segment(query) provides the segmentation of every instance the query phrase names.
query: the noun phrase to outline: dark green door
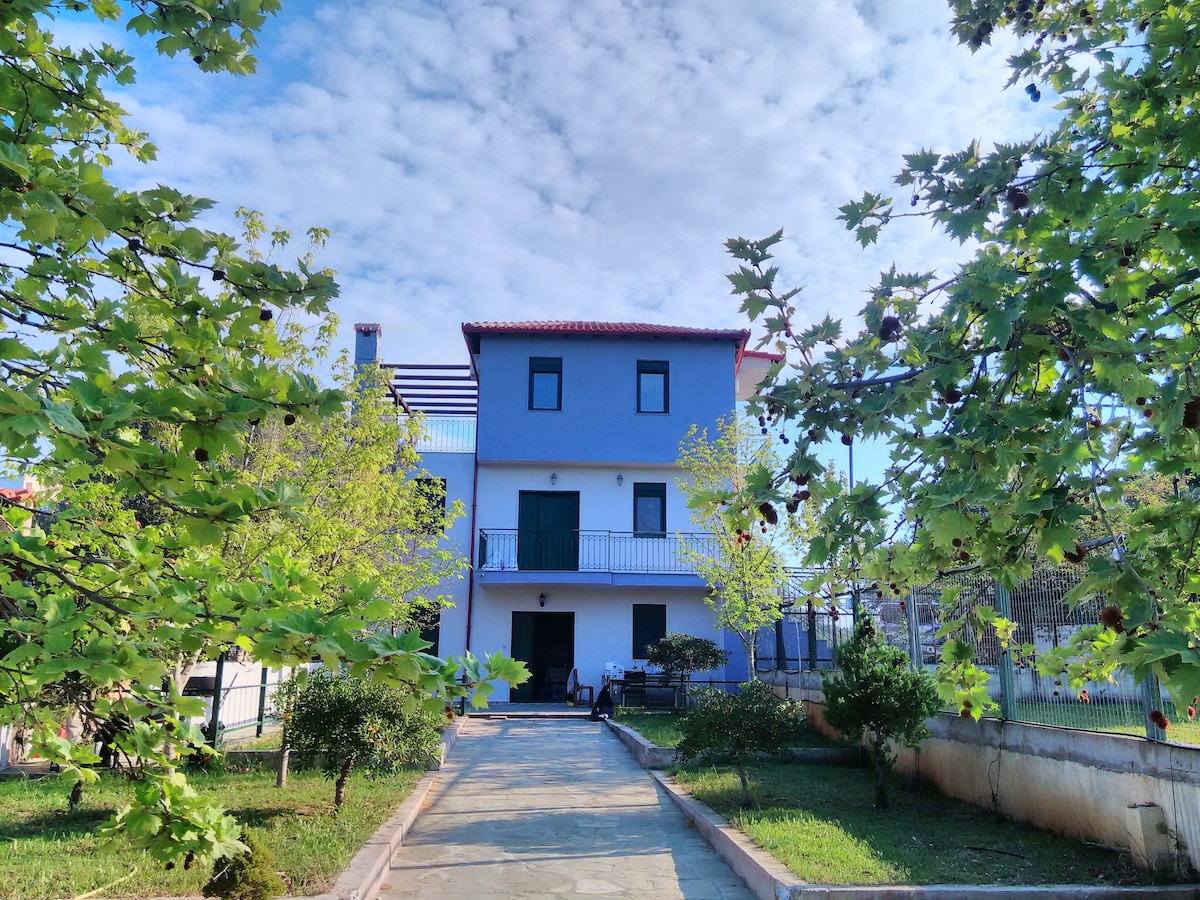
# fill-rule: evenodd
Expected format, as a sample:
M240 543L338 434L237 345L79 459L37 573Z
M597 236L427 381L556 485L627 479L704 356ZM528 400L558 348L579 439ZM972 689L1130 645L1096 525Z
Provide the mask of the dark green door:
M574 665L574 612L529 612L513 611L512 616L511 656L525 663L532 676L528 681L514 688L511 695L513 702L558 702L566 699L566 687L570 672Z
M579 555L579 492L552 492L522 491L519 496L518 541L518 568L522 570L577 570Z

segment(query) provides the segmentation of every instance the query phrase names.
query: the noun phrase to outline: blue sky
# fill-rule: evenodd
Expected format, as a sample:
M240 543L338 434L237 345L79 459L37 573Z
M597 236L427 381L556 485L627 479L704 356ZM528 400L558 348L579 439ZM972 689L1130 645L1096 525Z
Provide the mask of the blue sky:
M260 74L246 79L201 75L188 59L157 60L121 31L81 22L60 23L59 31L75 45L102 36L138 54L139 83L121 95L134 123L150 133L160 153L149 167L120 161L118 178L132 187L168 183L219 201L209 225L233 230L238 205L263 210L269 223L301 233L310 225L329 227L334 235L318 260L339 271L341 344L350 345L354 321L380 321L388 361L464 362L460 323L474 320L604 319L719 327L743 326L724 276L732 267L721 245L730 236L762 237L783 226L788 237L778 255L787 283L802 283L801 316L854 315L880 267L947 268L967 252L919 222L885 230L880 246L864 252L836 220L837 206L869 189L888 190L902 153L926 147L950 151L977 137L988 143L1028 135L1049 112L1050 95L1035 107L1019 87L1004 91L1009 43L972 55L948 38L949 10L941 0L758 0L754 3L530 0L430 3L411 0L285 1L283 13L260 35Z

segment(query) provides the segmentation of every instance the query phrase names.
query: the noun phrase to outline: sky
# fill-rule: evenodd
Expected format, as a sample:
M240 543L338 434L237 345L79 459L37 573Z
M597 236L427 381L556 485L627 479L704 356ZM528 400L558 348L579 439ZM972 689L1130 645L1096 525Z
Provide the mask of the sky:
M466 363L460 325L467 321L577 319L649 322L718 328L746 326L724 276L735 267L722 246L729 236L763 237L783 227L781 284L805 284L798 301L801 320L855 315L880 268L948 270L968 252L915 219L884 230L880 245L864 252L837 220L837 207L869 189L889 192L903 152L958 149L976 137L988 144L1029 135L1048 120L1050 100L1034 106L1019 86L1005 90L1007 43L972 54L949 39L949 11L943 0L625 0L523 0L437 3L414 0L284 0L284 11L260 34L259 73L248 78L204 75L185 56L162 60L121 30L73 20L58 29L73 45L100 38L129 47L138 58L139 83L119 93L134 125L150 133L160 152L151 166L118 160L116 178L130 188L166 183L219 202L206 225L235 231L238 206L261 210L269 223L301 234L314 224L333 230L317 260L339 272L339 345L352 347L354 322L380 322L382 355L389 362Z

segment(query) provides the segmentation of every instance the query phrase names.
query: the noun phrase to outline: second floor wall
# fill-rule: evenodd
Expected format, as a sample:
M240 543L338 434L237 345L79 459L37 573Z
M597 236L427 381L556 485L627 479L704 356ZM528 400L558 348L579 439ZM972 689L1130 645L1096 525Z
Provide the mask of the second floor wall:
M579 463L668 464L677 459L680 442L692 424L712 428L718 418L734 409L737 342L720 338L482 334L475 359L479 377L479 409L476 453L481 461L563 461Z

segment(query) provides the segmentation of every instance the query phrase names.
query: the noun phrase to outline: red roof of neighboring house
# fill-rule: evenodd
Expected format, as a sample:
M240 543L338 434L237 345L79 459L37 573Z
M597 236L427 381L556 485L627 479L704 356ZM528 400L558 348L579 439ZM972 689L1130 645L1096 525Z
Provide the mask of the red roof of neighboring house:
M524 322L493 322L463 323L462 328L463 334L543 334L597 336L668 336L703 337L744 341L750 337L749 330L710 329L653 324L618 322L558 321L528 321Z
M35 495L32 490L13 488L0 488L0 496L15 503L20 503L33 500Z

